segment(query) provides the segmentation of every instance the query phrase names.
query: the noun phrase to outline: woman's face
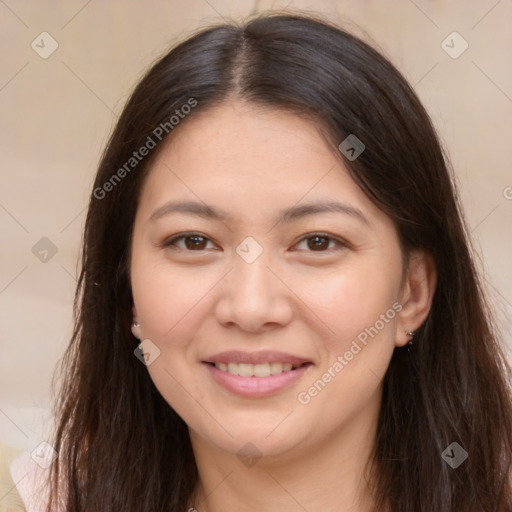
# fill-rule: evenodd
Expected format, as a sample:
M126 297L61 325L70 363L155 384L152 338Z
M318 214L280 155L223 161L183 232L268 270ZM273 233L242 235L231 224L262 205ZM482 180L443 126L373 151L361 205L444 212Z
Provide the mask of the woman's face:
M312 448L344 433L358 422L365 425L379 413L382 381L395 346L408 342L401 316L403 265L397 233L391 220L366 197L311 123L292 114L241 103L225 103L179 126L156 159L141 192L134 228L131 265L134 310L145 352L149 352L147 369L159 392L189 426L192 439L234 454L251 442L262 455L282 455L291 449Z

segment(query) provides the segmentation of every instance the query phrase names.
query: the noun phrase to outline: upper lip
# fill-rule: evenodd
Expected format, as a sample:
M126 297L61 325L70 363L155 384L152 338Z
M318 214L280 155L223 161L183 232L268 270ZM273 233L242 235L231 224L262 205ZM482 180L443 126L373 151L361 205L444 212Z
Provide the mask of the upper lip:
M225 351L227 352L218 353L207 358L202 362L213 363L244 363L253 364L279 362L282 363L290 363L293 365L300 365L304 363L311 362L307 359L281 352L273 351L243 352L239 351Z

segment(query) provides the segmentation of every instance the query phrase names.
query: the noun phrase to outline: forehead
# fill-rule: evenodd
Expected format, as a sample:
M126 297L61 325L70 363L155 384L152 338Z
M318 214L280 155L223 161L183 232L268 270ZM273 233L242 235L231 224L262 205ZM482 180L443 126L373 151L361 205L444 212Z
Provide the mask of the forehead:
M328 145L317 124L310 119L285 111L261 107L241 102L226 102L188 119L166 140L149 172L141 194L140 207L147 217L152 214L149 210L159 207L170 200L188 201L193 200L216 206L228 214L234 210L236 217L245 216L249 219L253 214L267 211L274 218L277 211L298 203L310 203L317 200L330 201L335 199L351 203L354 208L375 210L374 206L350 176L341 159Z
M240 175L247 171L262 176L269 167L273 172L268 174L273 175L278 168L287 168L291 163L297 167L304 158L317 163L325 163L326 157L329 162L334 160L333 156L321 134L318 121L283 110L244 102L227 101L186 118L166 142L160 156L165 159L170 156L175 162L187 163L208 159L218 172L225 166L226 171Z

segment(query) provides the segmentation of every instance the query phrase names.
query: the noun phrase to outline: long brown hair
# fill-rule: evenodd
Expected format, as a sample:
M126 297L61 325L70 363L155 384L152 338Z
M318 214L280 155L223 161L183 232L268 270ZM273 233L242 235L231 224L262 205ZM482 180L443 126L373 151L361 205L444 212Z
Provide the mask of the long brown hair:
M224 24L202 30L177 46L154 64L134 90L119 119L101 160L90 200L83 241L82 266L75 298L75 329L62 363L63 382L56 408L57 423L54 444L59 456L52 466L52 501L56 501L60 477L68 490L62 498L67 512L141 512L184 511L198 477L186 424L161 397L143 364L132 354L137 342L130 332L132 299L129 275L129 247L140 188L161 143L140 161L130 161L135 150L180 128L169 121L185 105L197 102L187 115L207 114L207 108L227 99L238 99L319 118L339 158L338 144L352 133L365 144L365 151L355 160L343 159L355 181L395 223L404 251L420 247L433 255L439 278L430 314L416 334L413 348L396 348L383 382L383 396L371 473L376 509L394 512L497 512L502 507L512 507L511 473L512 427L511 371L480 284L447 159L427 113L409 84L388 60L358 38L321 19L296 15L259 15L242 24ZM455 441L469 456L456 470L443 460L442 452Z

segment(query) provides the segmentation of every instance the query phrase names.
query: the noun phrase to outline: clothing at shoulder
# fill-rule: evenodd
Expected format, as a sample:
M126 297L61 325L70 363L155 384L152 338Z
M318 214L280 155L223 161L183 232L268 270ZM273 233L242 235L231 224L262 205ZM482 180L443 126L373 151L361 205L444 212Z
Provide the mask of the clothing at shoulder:
M0 512L25 512L25 507L11 474L10 468L12 463L23 451L1 443L0 444Z
M32 458L31 453L0 444L0 484L1 488L0 497L6 495L0 502L0 512L45 512L48 500L48 489L47 485L49 474L49 469L45 469Z

